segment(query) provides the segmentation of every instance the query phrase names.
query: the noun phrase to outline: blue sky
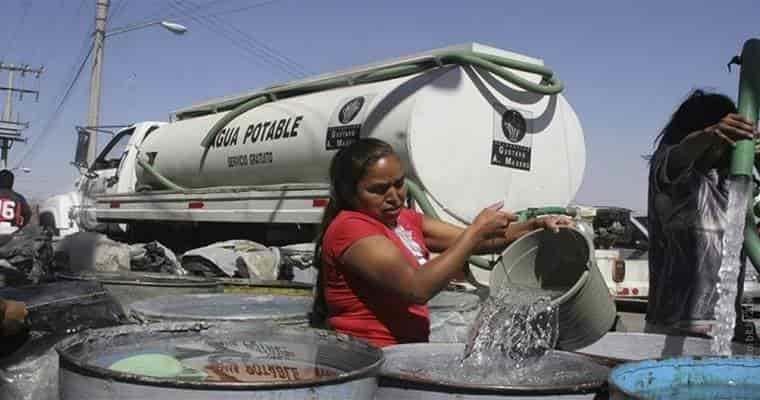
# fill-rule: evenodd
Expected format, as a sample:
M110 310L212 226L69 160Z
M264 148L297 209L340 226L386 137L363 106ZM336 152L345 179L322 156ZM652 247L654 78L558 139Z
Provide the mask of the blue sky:
M160 19L170 19L188 26L189 33L178 37L155 27L111 37L106 44L101 124L118 124L151 119L165 120L171 111L213 97L234 94L295 78L294 70L321 73L458 43L479 42L543 59L567 85L564 93L578 114L585 131L587 154L585 180L576 199L580 203L622 206L645 211L647 166L641 155L651 153L653 139L679 101L693 88L705 87L736 97L738 73L727 73L726 64L747 38L760 37L760 5L755 1L591 1L448 1L248 0L112 0L109 29ZM78 172L68 164L73 158L76 125L86 124L89 63L56 118L51 118L88 47L94 19L95 0L4 0L0 17L0 60L47 68L39 82L30 77L16 82L42 91L38 104L30 96L14 106L32 125L25 133L30 142L16 145L11 153L11 164L32 168L32 173L17 175L17 189L35 199L70 190ZM261 43L288 59L289 68L262 55Z

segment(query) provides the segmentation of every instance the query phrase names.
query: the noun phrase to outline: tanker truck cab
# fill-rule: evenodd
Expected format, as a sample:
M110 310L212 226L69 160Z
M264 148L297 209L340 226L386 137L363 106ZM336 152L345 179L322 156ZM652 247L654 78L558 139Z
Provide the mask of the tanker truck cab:
M163 124L159 122L141 122L127 127L119 131L108 141L91 166L83 175L80 190L89 197L106 194L126 193L135 191L136 175L136 162L139 146L150 134Z
M89 168L80 168L80 176L75 183L75 190L64 194L54 196L45 200L40 209L40 223L52 230L55 234L63 236L83 230L98 230L99 226L94 211L95 197L99 195L133 192L136 180L135 173L135 165L138 146L149 134L163 124L162 122L141 122L126 127L112 135Z

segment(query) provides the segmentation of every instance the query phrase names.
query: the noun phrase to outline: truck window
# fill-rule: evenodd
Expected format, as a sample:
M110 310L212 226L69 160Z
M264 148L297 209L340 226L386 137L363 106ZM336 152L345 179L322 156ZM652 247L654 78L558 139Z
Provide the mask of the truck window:
M135 129L129 129L120 132L115 136L111 140L104 148L93 164L93 170L113 169L118 167L127 145Z

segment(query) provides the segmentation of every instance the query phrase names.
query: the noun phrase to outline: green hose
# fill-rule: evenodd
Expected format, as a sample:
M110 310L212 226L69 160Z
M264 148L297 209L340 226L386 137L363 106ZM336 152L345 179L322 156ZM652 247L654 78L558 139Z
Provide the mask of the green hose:
M740 60L741 68L738 101L738 109L739 113L754 123L757 123L760 91L760 39L750 39L745 42L743 48ZM744 176L752 179L752 170L755 159L755 142L750 139L737 141L732 156L730 172L732 176ZM745 231L744 249L755 269L760 273L760 239L756 230L755 223L752 213L752 205L753 199L750 199L746 220Z
M187 189L183 187L176 184L169 179L165 177L157 171L148 163L141 159L138 154L137 161L138 165L151 175L157 179L162 185L171 190L179 192L185 192Z
M298 84L279 86L240 100L225 116L214 124L201 142L201 147L208 148L217 134L233 120L244 113L263 104L279 99L350 86L388 80L423 72L430 69L447 65L474 66L498 76L511 83L525 90L546 95L559 94L563 88L563 83L555 77L552 71L547 67L498 56L478 54L472 51L441 51L417 60L401 62L396 64L380 67L367 71ZM512 69L537 74L542 77L542 81L537 84L521 77L509 70Z
M424 214L437 219L440 219L432 204L420 186L415 182L408 178L405 180L410 197L417 203ZM516 212L519 221L523 221L543 215L552 214L561 214L573 216L575 213L570 209L563 207L546 207L542 208L531 208ZM488 270L492 270L497 262L492 262L481 256L471 256L468 261L477 267Z

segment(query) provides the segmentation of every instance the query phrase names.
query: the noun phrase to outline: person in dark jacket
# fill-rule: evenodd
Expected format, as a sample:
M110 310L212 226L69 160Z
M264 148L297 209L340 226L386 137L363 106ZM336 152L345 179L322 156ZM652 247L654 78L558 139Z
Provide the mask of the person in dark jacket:
M0 244L7 242L12 234L25 226L31 218L31 209L26 199L20 194L13 190L14 178L14 174L10 171L5 169L0 171Z

